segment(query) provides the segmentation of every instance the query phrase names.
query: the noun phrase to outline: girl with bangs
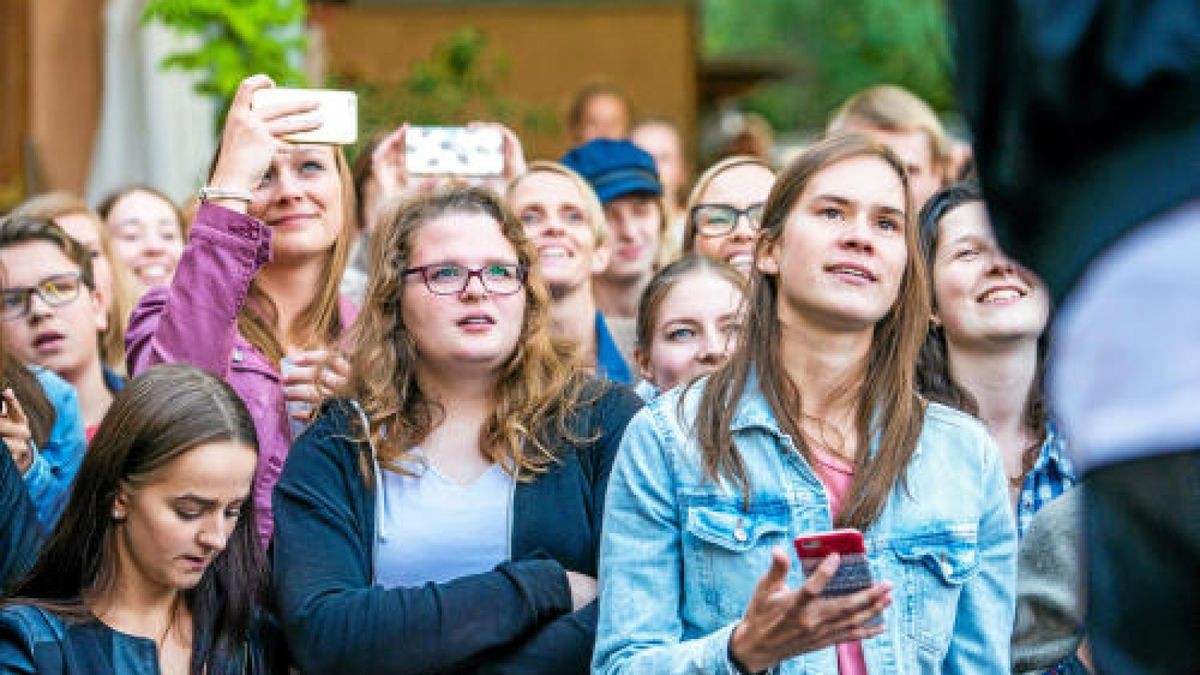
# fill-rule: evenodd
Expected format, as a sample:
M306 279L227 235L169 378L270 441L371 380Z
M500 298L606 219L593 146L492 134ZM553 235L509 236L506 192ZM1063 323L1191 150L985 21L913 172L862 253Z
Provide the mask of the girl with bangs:
M250 108L254 91L274 85L265 75L244 79L231 106L210 178L169 287L148 289L133 315L126 335L130 373L137 374L158 363L189 363L223 378L243 397L256 423L260 446L254 491L260 540L265 548L272 533L271 491L283 467L292 439L294 421L303 425L325 394L343 385L348 366L339 349L339 340L357 313L355 306L339 296L339 284L347 263L354 230L354 189L345 159L337 146L288 143L283 136L317 128L321 122L311 116L315 102Z
M293 654L304 672L585 672L589 665L596 620L596 563L607 478L624 426L640 404L632 392L600 383L574 368L549 338L549 296L533 264L536 253L521 224L492 192L461 187L422 194L403 204L372 238L372 281L354 334L349 399L331 400L293 449L275 493L277 528L272 559L282 616Z
M908 178L893 153L861 136L834 137L811 148L781 173L767 200L755 257L745 335L727 364L696 386L676 389L651 403L631 422L613 470L605 520L600 579L601 614L593 667L597 673L773 672L778 673L1007 672L1015 576L1015 533L1000 457L985 428L972 417L918 397L913 368L930 316L925 266L918 247ZM794 537L851 527L863 533L874 584L846 595L823 594L841 563L836 553L826 558L804 579L793 549Z

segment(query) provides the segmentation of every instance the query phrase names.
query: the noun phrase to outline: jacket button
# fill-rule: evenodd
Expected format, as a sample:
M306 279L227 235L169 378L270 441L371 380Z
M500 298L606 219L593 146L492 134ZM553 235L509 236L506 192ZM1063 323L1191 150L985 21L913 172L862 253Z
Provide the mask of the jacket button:
M748 534L745 529L739 526L734 530L733 535L735 540L740 543L745 543L748 539Z
M239 348L235 348L232 353L232 361L241 363L244 359L243 351Z

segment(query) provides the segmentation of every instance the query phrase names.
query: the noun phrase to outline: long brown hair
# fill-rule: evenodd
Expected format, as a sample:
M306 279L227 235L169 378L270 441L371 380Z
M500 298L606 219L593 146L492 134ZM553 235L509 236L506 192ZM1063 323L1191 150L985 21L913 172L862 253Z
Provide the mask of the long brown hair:
M857 156L879 157L893 168L905 187L905 237L908 255L896 303L876 325L857 393L856 422L858 446L853 482L836 524L866 530L880 514L894 486L901 480L917 443L924 419L924 407L914 385L915 360L927 328L929 305L925 263L919 253L908 179L900 160L883 146L858 134L825 139L794 160L779 176L766 202L755 258L760 258L781 238L790 215L813 176L832 164ZM813 457L801 427L803 409L797 384L787 377L780 349L782 337L778 314L779 281L776 276L754 271L751 278L752 289L742 341L726 365L711 376L701 398L696 424L705 474L713 481L730 480L749 503L750 488L744 462L733 438L732 421L748 382L753 376L782 431L792 439L797 450L811 466ZM879 438L876 451L870 451L872 438Z
M122 488L134 488L154 480L164 468L199 445L230 440L258 450L254 422L238 395L219 378L184 364L155 366L130 381L115 399L83 459L66 508L29 575L14 588L10 602L28 602L73 620L90 620L93 616L85 602L87 597L112 591L117 579L117 525L110 515ZM235 664L241 659L253 613L267 601L267 570L265 556L256 540L253 500L247 498L228 541L196 586L183 592L181 597L191 613L195 628L190 672L214 674L235 672Z
M333 147L335 164L341 191L342 209L342 224L323 268L322 283L312 301L299 315L291 328L291 336L278 335L278 312L274 303L253 279L247 297L237 315L238 330L243 337L277 366L285 354L283 343L287 341L310 348L322 347L336 342L342 331L342 319L339 307L341 280L348 262L354 236L357 230L354 185L346 159L340 147Z
M410 265L416 235L427 223L448 214L482 214L496 221L517 252L518 262L527 268L525 317L517 347L502 367L495 386L495 407L481 431L480 447L485 456L521 479L530 479L558 459L557 449L542 442L541 434L554 429L568 438L576 438L568 429L568 416L580 405L584 376L567 357L570 351L553 343L548 328L549 296L533 263L537 255L521 224L495 193L475 187L452 187L419 194L404 203L379 223L371 241L371 266L373 273L359 318L352 333L352 374L347 388L364 410L370 429L357 429L358 438L374 443L381 465L404 474L403 461L443 420L443 402L429 399L421 389L415 373L420 357L412 333L403 320L402 301L406 270ZM363 466L364 477L371 478L370 467Z

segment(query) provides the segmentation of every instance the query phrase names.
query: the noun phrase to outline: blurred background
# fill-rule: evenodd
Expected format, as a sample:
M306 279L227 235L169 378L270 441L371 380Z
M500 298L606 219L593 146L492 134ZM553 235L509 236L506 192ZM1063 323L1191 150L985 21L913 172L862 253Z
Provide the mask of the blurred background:
M570 146L565 115L577 91L594 84L618 89L631 100L636 118L665 118L680 127L691 166L702 167L741 135L769 143L771 156L779 164L821 132L831 111L849 95L869 85L887 82L905 86L935 107L952 130L962 133L954 110L943 0L368 0L333 2L290 0L4 0L0 5L0 101L5 117L0 129L0 211L31 194L57 188L84 194L91 203L117 186L147 182L181 201L203 184L222 114L239 79L254 72L268 72L282 85L353 89L359 93L361 139L404 122L454 125L477 119L498 120L517 130L529 158L557 158Z

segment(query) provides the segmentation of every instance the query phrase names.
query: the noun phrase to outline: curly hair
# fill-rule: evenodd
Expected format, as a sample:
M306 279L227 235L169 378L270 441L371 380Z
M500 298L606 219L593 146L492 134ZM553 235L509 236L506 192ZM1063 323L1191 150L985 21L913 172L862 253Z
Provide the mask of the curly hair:
M353 346L352 369L346 392L363 408L369 429L355 428L355 438L373 443L381 466L405 474L404 464L415 448L442 422L445 402L433 400L423 392L416 376L419 355L413 334L402 318L404 274L413 256L416 233L431 221L450 214L482 214L494 220L517 252L518 262L529 270L525 288L526 304L521 332L515 348L500 368L494 387L494 408L480 432L480 448L486 458L497 463L520 480L531 480L558 460L556 449L544 442L543 434L552 430L570 440L581 440L567 428L570 414L586 403L581 401L586 375L571 364L569 348L554 342L549 334L549 295L533 263L537 255L521 224L495 193L479 188L458 186L422 193L394 207L394 211L382 219L372 240L371 261L372 276L360 315L350 337ZM371 468L362 465L364 478L371 481Z

